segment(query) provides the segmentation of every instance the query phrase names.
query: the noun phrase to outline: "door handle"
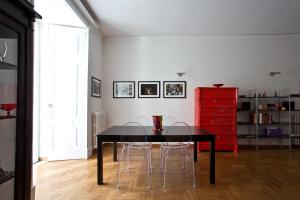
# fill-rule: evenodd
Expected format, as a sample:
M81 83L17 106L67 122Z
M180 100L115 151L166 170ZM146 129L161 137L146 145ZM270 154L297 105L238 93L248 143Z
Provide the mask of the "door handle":
M52 108L54 106L52 104L48 104L48 108Z

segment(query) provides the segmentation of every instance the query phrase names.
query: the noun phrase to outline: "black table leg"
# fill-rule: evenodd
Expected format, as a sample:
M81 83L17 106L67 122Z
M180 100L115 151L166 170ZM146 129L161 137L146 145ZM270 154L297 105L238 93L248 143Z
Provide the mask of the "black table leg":
M102 141L101 143L98 139L97 144L97 179L98 185L102 185L103 183L103 146Z
M215 184L215 139L213 139L210 143L210 175L209 179L210 177L210 182L211 184Z
M197 161L197 141L195 141L194 144L194 161Z
M117 142L114 142L113 145L113 161L116 162L117 162Z

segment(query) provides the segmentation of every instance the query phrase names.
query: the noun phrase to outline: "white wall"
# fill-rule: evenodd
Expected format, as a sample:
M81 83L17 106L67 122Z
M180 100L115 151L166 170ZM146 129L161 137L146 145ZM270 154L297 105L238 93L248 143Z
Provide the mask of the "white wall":
M263 36L237 36L167 37L109 37L104 39L104 74L105 78L104 89L104 107L107 114L107 126L123 123L141 114L152 116L153 114L172 115L191 124L194 124L194 88L198 86L210 86L214 83L223 83L227 86L236 86L243 90L252 89L259 89L273 95L275 89L283 89L290 88L295 92L299 92L300 74L300 35L267 35ZM144 81L168 81L183 80L187 81L187 99L137 99L112 99L112 81L123 81L121 80ZM274 77L269 76L269 71L282 71L281 75ZM186 72L187 74L182 77L177 77L176 72Z
M91 156L92 150L93 141L92 124L92 113L98 111L102 111L102 104L103 98L99 98L93 97L91 95L91 86L92 76L99 79L103 81L104 76L103 75L103 38L101 32L97 29L90 29L89 36L89 66L88 99L88 132L87 140L88 142L89 156Z

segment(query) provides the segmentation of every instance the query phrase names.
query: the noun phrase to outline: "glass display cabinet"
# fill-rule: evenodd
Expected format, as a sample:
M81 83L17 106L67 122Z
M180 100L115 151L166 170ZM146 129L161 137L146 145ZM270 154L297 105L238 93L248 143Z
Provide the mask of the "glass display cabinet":
M9 199L13 199L14 188L15 170L16 139L16 125L17 88L17 81L18 73L17 75L18 67L18 33L4 24L0 24L0 130L1 128L0 137L0 195L5 198Z
M31 186L32 156L32 115L33 71L33 22L36 17L40 17L33 9L32 5L26 1L16 0L1 0L0 3L0 200L23 199L30 199Z

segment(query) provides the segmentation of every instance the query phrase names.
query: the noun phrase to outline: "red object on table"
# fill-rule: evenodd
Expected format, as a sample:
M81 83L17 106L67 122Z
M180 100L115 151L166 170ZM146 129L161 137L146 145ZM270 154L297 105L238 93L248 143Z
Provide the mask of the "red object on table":
M0 109L7 111L7 116L10 116L10 111L16 108L16 104L15 104L11 103L13 104L0 104Z
M154 129L152 130L157 131L161 131L162 129L162 116L160 115L155 115L151 117L153 118L153 123Z
M220 87L199 87L195 89L195 126L199 126L200 128L205 129L211 132L216 134L216 150L221 151L231 151L238 152L237 133L236 122L237 110L237 106L238 88ZM202 142L198 144L198 150L209 150L209 143Z

